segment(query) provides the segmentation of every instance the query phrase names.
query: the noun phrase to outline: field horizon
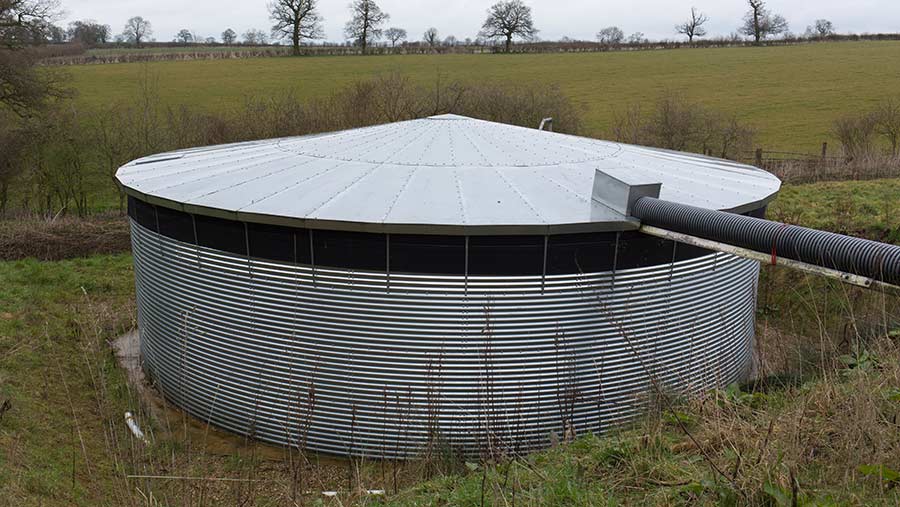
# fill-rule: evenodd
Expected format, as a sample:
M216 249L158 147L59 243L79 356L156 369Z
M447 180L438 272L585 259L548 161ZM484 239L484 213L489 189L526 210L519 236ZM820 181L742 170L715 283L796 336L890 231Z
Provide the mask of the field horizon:
M649 104L664 93L678 93L709 108L737 117L757 130L756 146L766 150L818 153L823 142L830 142L832 153L838 153L831 131L835 119L856 113L886 99L900 97L900 41L802 44L794 46L684 49L648 51L566 54L530 54L346 56L250 58L229 60L175 61L73 66L66 69L76 92L75 103L91 113L133 98L143 76L151 75L158 83L160 99L169 106L189 105L211 113L235 111L246 97L292 94L299 99L321 98L356 81L399 71L421 85L433 84L438 79L463 83L500 83L556 86L583 111L584 135L609 139L615 114L635 105Z

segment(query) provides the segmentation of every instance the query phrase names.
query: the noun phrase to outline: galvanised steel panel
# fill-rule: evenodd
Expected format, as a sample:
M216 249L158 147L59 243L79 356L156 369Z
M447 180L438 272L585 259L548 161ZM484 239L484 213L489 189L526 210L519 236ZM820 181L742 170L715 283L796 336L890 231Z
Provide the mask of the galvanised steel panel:
M635 229L636 222L592 200L593 182L597 169L614 176L641 173L646 179L663 184L660 198L679 203L741 213L763 207L780 188L780 180L765 171L733 162L547 132L450 115L326 134L164 154L131 162L118 170L117 177L129 194L152 203L196 213L238 218L244 221L295 225L315 229L363 230L369 232L472 235L538 234Z
M758 264L719 253L676 264L609 273L539 277L483 277L419 276L326 269L257 260L186 244L156 234L132 222L142 358L149 377L167 398L198 418L225 429L269 442L342 455L406 458L446 445L468 457L493 452L518 453L548 445L552 434L599 432L637 417L656 390L696 394L741 379L750 367Z

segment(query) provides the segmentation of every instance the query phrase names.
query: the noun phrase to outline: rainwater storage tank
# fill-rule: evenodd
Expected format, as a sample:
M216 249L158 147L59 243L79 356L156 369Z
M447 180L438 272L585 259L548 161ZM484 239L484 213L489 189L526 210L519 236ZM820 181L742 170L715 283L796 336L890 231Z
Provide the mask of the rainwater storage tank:
M606 185L597 175L626 174L632 179L661 182L661 199L759 217L781 186L777 178L759 169L721 160L563 135L453 116L437 117L335 133L189 150L142 158L121 168L117 176L129 196L142 357L147 375L166 398L191 414L218 427L268 442L341 455L411 458L431 448L467 456L521 452L545 446L554 438L606 430L636 417L657 392L697 393L738 381L751 366L758 263L642 235L636 221L592 198Z

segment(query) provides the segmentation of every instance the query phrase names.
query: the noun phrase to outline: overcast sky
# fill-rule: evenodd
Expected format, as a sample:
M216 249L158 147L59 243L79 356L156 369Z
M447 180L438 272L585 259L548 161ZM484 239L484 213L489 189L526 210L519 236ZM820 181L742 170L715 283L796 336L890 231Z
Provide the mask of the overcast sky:
M673 25L686 16L693 4L711 17L709 28L711 35L727 35L735 31L745 10L746 0L525 0L533 9L533 18L543 40L555 40L565 36L581 39L593 39L598 29L612 25L620 26L627 34L642 32L651 39L674 38ZM223 30L230 27L240 34L250 28L269 29L270 24L265 0L62 0L66 13L62 25L76 19L93 19L111 26L113 33L120 33L128 17L139 15L152 22L155 38L160 41L172 40L176 32L184 27L204 37L213 36L218 38ZM900 32L900 0L769 0L769 8L789 19L791 32L800 33L817 18L829 18L841 33ZM442 37L453 34L460 39L476 36L487 9L496 0L379 0L382 9L391 15L390 25L407 29L411 40L418 40L427 28L436 26ZM349 17L347 5L350 0L319 0L319 9L325 20L324 26L328 40L342 42L344 25Z

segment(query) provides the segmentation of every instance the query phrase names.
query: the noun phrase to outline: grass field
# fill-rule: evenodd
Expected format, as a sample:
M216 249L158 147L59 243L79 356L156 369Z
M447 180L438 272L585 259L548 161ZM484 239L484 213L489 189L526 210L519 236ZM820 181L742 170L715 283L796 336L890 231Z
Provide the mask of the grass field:
M883 301L872 293L844 289L774 267L767 275L778 297L763 303L776 309L760 312L760 344L770 361L766 373L797 375L797 380L764 393L728 392L696 406L686 405L679 414L708 455L708 459L683 432L672 415L650 419L630 431L601 438L592 437L516 462L495 467L462 466L382 500L370 499L367 505L506 505L503 500L520 505L792 505L792 488L797 492L797 505L898 505L900 490L890 474L899 469L900 370L895 340L892 348L873 349L869 366L833 366L850 314L860 326L873 308L876 321L885 315L899 323L898 300ZM165 429L170 422L146 419L146 411L113 358L109 342L135 325L134 285L129 254L50 262L27 260L0 263L0 404L9 399L9 410L0 410L0 505L45 506L102 505L289 505L291 473L280 450L264 455L235 439L211 449L204 426L189 439ZM890 211L896 204L900 180L832 183L787 187L771 210L774 215L792 216L802 224L900 241L898 215ZM348 466L315 464L306 480L310 489L345 489ZM136 412L155 439L152 447L141 447L127 434L122 417L125 410ZM127 474L232 478L247 481L232 483L126 479ZM385 487L378 465L369 462L358 475L364 487ZM717 475L706 459L726 471L731 480ZM355 505L345 497L323 505ZM815 348L828 340L831 346L819 354ZM884 479L869 468L884 466ZM486 501L481 504L482 485L487 484Z
M415 55L368 57L323 57L190 61L82 66L69 68L81 105L94 110L133 97L146 70L159 78L161 96L168 104L185 104L217 111L230 110L245 96L293 92L299 97L322 97L345 84L380 73L402 71L423 84L433 83L439 73L443 79L467 82L549 83L557 85L585 111L586 134L600 137L607 135L614 112L630 105L653 99L667 91L676 91L716 109L739 116L759 130L758 145L768 150L786 150L818 153L823 141L831 141L831 124L837 117L862 110L888 97L900 97L900 42L813 43L807 45L764 48L738 48L569 54L510 55Z

